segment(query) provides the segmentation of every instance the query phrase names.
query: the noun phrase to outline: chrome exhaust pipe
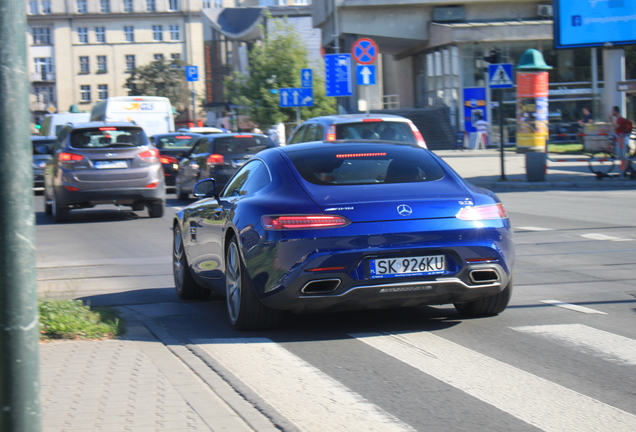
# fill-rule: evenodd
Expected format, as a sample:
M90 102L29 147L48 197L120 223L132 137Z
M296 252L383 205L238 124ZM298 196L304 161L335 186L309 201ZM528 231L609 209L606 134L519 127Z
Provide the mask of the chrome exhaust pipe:
M500 280L499 274L495 270L491 269L479 269L470 271L469 276L470 279L473 284L483 284L492 283L496 282Z
M301 294L309 295L320 294L327 294L333 292L338 288L341 283L341 280L337 278L330 279L325 279L315 280L311 281L304 285L302 289L300 290Z

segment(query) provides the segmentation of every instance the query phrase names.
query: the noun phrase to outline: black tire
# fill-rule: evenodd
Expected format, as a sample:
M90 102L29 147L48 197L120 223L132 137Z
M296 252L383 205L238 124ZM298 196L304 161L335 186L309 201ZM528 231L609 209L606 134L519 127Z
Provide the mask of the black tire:
M47 216L51 216L52 214L52 203L47 200L46 193L44 195L45 205L44 209L45 213Z
M173 245L173 273L176 293L179 298L184 300L205 299L210 295L210 291L202 287L196 282L192 276L184 249L181 230L177 224L174 228Z
M146 205L148 209L148 213L150 218L159 218L163 217L164 211L164 203L160 201L154 201L146 204Z
M497 315L505 310L510 300L514 284L513 277L511 276L507 286L500 292L494 295L482 298L471 302L459 303L455 303L454 305L456 309L461 315L469 317L484 317Z
M233 326L238 330L262 330L277 327L282 323L283 317L283 312L269 308L262 304L256 295L254 289L243 262L241 256L236 238L232 237L227 249L225 262L226 272L226 299L230 321Z
M177 199L183 201L189 200L189 194L182 191L181 186L180 188L179 182L176 182L175 185L175 194L177 195Z
M69 208L58 203L55 196L55 193L52 194L51 209L51 215L54 222L59 223L63 223L68 221L70 213L70 209Z

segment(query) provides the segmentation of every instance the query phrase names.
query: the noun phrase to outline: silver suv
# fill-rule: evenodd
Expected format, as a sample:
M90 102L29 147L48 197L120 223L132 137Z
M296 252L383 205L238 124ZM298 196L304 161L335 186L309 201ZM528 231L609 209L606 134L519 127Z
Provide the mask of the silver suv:
M45 187L45 213L52 216L54 222L63 222L67 220L71 209L89 208L99 204L111 204L129 206L136 212L147 208L150 217L162 217L164 212L165 194L164 177L158 151L149 141L142 128L134 123L122 122L91 122L87 123L68 124L61 130L53 147L51 158L47 162L44 175Z

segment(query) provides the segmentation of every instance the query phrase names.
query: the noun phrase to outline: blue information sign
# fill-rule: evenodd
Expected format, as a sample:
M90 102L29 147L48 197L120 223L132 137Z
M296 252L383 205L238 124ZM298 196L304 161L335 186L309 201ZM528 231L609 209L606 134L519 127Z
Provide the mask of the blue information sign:
M489 87L492 89L497 89L510 88L514 86L513 75L513 65L508 63L504 64L489 64Z
M292 107L313 106L313 88L280 88L279 91L279 106L284 107Z
M198 67L196 66L185 66L185 69L186 81L190 82L199 80L198 75Z
M326 95L332 97L350 96L353 94L352 83L352 67L351 54L328 54L324 56L325 60Z
M301 87L307 88L312 87L313 87L313 76L312 69L301 69Z
M376 85L376 65L357 65L356 69L357 83L359 85Z

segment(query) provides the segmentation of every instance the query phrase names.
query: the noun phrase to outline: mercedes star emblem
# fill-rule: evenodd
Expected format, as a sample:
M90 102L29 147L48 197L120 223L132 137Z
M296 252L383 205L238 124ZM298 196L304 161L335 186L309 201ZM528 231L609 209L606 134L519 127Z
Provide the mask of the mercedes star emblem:
M407 205L403 204L402 204L397 207L397 212L402 216L407 216L411 215L413 211L411 207Z

